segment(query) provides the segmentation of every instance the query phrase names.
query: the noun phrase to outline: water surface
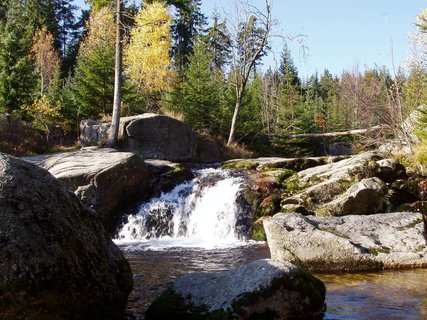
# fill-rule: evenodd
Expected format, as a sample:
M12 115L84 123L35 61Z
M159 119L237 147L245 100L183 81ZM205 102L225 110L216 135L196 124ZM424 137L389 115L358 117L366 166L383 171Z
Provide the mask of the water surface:
M326 302L327 308L324 319L376 320L381 319L399 320L414 319L427 319L427 269L419 270L405 270L370 273L328 274L316 274L325 284L327 288ZM149 249L144 251L128 251L124 254L129 261L134 274L135 286L129 298L128 313L128 319L143 319L143 314L153 300L179 276L184 273L199 271L219 271L226 270L243 265L255 260L271 257L266 244L251 244L227 248L220 248L211 250L184 248Z

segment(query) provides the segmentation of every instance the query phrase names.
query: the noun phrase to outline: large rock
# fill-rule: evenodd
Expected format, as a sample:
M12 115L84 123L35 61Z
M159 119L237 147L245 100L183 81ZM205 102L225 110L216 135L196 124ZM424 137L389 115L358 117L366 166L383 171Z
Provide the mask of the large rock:
M115 221L124 207L134 202L140 201L144 194L148 192L149 180L149 171L143 159L138 155L127 152L119 152L114 149L107 148L89 147L74 152L62 153L46 156L31 157L26 159L46 169L64 184L68 190L74 192L83 203L96 211L98 215L103 222L105 227L110 231L114 226Z
M91 213L61 183L45 170L27 162L0 153L0 319L121 319L124 314L128 295L131 291L133 282L129 265L120 251L108 237L102 227Z
M159 159L177 162L188 162L194 160L196 154L197 136L187 125L180 121L163 115L148 113L137 116L131 117L124 117L120 119L119 136L119 147L121 151L126 151L136 153L147 159ZM80 140L83 146L94 145L101 145L105 144L106 136L109 130L110 124L87 120L81 123L81 130Z
M336 199L328 203L323 209L323 214L326 215L338 216L343 215L366 214L380 212L385 209L385 205L384 192L386 185L383 181L376 177L363 179L359 182L353 185L346 191Z
M213 273L193 273L185 275L177 279L173 286L156 299L147 311L145 319L154 319L158 320L169 319L295 319L318 319L324 308L325 288L322 282L307 272L287 262L276 262L269 260L258 260L242 267L228 271Z
M423 236L424 227L421 213L403 212L399 213L378 214L364 216L358 215L353 215L341 217L328 217L305 216L296 213L290 214L280 213L263 221L272 258L278 261L288 261L312 270L332 271L353 270L366 270L423 267L427 267L427 254L426 241Z
M392 210L407 201L414 202L418 198L410 196L407 200L408 192L392 187L392 183L398 179L405 181L408 177L404 167L394 160L384 159L374 153L367 153L339 161L325 164L300 171L283 182L284 193L283 191L282 212L294 212L296 208L304 208L305 212L326 216L330 215L337 216L355 214L370 214ZM387 197L393 193L393 204L387 202Z

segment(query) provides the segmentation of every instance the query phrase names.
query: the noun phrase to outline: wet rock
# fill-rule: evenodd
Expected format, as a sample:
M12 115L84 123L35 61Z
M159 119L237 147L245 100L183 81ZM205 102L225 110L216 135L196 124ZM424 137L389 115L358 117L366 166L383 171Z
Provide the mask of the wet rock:
M150 171L149 188L151 197L156 197L160 196L161 192L168 192L173 189L173 188L178 185L195 177L191 170L187 167L179 163L176 163L164 160L145 160L149 173Z
M276 262L269 260L258 260L245 266L228 271L213 273L193 273L182 276L176 280L173 286L156 299L146 312L145 319L154 319L158 320L167 319L312 319L318 318L324 308L325 288L322 282L307 272L287 262Z
M281 213L264 220L264 225L271 254L273 260L282 261L288 261L312 270L331 271L354 270L366 270L404 268L427 267L427 254L426 241L423 236L424 227L420 213L406 212L394 213L369 215L365 216L357 215L352 215L340 217L327 217L305 216L295 213Z
M94 215L81 202L47 171L32 164L0 153L0 319L121 319L124 314L128 297L133 283L131 271L127 262L120 251L108 237Z
M150 173L143 159L139 156L135 154L127 152L119 152L114 149L107 148L89 147L74 152L62 153L46 156L31 157L26 159L46 169L64 184L68 190L75 192L81 201L89 207L96 211L108 231L112 231L122 207L128 206L132 203L140 200L143 195L148 192L149 178Z

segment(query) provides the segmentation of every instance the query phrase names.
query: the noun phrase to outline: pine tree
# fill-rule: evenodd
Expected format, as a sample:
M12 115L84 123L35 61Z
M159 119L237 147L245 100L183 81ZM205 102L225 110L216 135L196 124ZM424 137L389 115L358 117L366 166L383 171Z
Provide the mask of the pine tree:
M301 82L298 76L298 71L294 64L290 51L286 45L282 52L278 75L279 79L279 99L278 126L281 132L293 132L301 129L301 123L297 118L298 110L301 106L302 99L301 96Z
M67 80L64 90L63 104L64 106L63 112L72 124L74 126L82 119L88 118L97 119L105 115L111 115L113 104L114 80L115 52L115 32L116 28L114 18L114 13L111 7L103 7L97 11L92 11L90 20L87 25L87 33L81 44L74 75ZM136 92L136 88L132 85L127 77L123 78L123 102L124 112L131 114L141 111L142 99Z
M207 129L212 132L218 132L219 117L220 109L220 100L221 94L217 79L215 79L214 72L211 67L212 61L212 57L207 48L205 43L199 39L196 42L193 48L193 53L190 55L188 67L183 73L182 81L178 97L173 97L170 109L177 111L183 114L187 123L192 127L196 129Z
M77 118L97 118L110 112L113 104L114 72L115 36L115 30L114 15L111 9L105 7L93 12L87 27L87 34L80 47L79 54L74 77L67 83L72 93L72 99L77 109Z
M214 12L213 17L214 22L212 27L208 29L206 34L204 37L208 50L211 54L213 58L213 64L216 69L221 70L230 62L231 58L231 42L230 35L227 29L226 21L219 22L220 18L218 13Z
M173 1L177 8L177 17L173 26L173 36L174 44L172 52L177 70L181 72L188 63L190 54L191 54L195 39L197 35L201 35L207 19L201 12L201 0L183 0L181 1Z
M34 65L30 55L33 27L24 11L26 9L21 2L17 0L9 1L8 9L6 13L6 21L0 24L0 110L7 113L18 112L21 106L32 102L35 96L36 78L34 75Z

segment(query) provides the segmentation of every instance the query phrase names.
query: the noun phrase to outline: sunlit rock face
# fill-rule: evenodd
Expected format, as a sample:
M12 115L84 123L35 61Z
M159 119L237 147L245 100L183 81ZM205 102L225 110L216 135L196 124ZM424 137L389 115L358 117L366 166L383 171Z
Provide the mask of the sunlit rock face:
M370 270L427 267L427 251L426 242L423 235L424 227L421 214L416 212L398 212L394 213L367 215L352 215L340 217L327 217L305 216L295 213L280 213L263 221L272 258L277 261L289 261L308 269L322 271L343 271Z
M0 153L0 319L119 319L123 316L133 281L129 265L120 251L108 237L94 215L81 202L47 171L25 161Z
M174 284L158 298L154 302L147 311L145 319L244 319L317 319L324 309L325 287L322 282L307 272L288 262L277 262L265 259L258 260L238 268L227 271L212 273L191 273L178 278Z

